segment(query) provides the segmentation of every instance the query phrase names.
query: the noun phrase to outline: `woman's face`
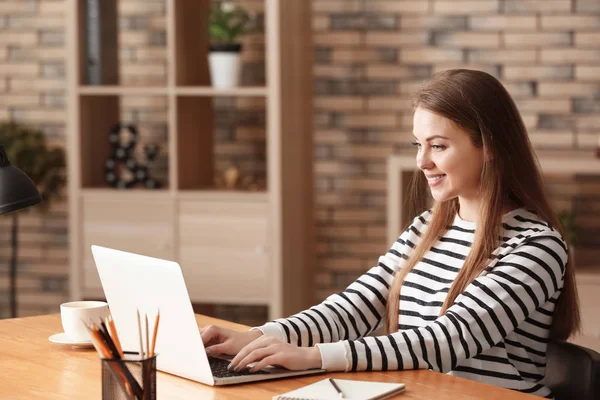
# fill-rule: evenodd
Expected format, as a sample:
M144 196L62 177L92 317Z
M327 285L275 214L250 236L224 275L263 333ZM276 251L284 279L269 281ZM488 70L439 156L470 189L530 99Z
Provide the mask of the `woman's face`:
M483 149L475 146L466 132L451 121L446 118L421 108L417 108L413 117L413 133L418 151L416 160L418 168L425 173L433 198L440 203L457 197L467 200L476 200L484 159Z

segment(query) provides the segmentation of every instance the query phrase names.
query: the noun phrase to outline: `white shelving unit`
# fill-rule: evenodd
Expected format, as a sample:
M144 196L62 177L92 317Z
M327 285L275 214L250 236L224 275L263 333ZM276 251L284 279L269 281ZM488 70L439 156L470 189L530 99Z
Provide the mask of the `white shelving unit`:
M82 0L67 0L68 76L68 170L70 213L70 298L75 299L103 297L102 291L89 246L95 244L177 261L181 264L192 301L200 303L258 304L269 306L269 318L287 315L310 306L313 280L314 250L312 160L312 89L311 2L306 0L264 0L266 85L262 87L242 87L230 89L215 89L210 86L207 65L208 37L207 23L211 0L165 0L168 68L166 84L162 86L124 86L116 82L95 86L88 85L85 76L85 35ZM120 99L125 96L162 96L168 100L168 185L158 190L117 190L104 184L104 160L111 154L106 134L119 120ZM217 96L256 96L266 98L266 189L259 193L222 191L214 189L213 120L210 98ZM115 42L115 56L109 68L118 68ZM102 0L115 6L119 0Z

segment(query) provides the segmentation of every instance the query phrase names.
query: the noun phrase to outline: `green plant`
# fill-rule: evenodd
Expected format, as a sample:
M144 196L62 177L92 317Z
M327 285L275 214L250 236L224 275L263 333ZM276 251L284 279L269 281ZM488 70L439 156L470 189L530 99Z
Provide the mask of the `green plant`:
M578 234L578 230L579 228L576 217L576 212L568 210L563 210L558 214L560 224L564 230L565 235L568 242L570 246L574 246L577 244Z
M43 200L42 204L38 204L35 208L42 211L46 211L54 199L59 197L66 180L64 175L65 161L64 151L59 148L49 148L44 133L40 130L13 122L0 123L0 144L4 145L7 157L11 164L20 169L31 178L38 188ZM31 208L25 208L19 211L10 212L9 216L12 220L11 237L10 282L10 305L12 318L17 316L16 295L16 276L18 245L18 215L22 212L26 212Z
M240 37L245 33L251 19L250 14L247 10L240 6L227 1L215 1L211 10L209 21L209 30L211 42L215 44L237 44Z

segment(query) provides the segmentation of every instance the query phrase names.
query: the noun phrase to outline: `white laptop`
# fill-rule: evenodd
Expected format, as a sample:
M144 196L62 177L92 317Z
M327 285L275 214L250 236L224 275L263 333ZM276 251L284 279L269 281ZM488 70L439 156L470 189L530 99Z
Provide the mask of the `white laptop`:
M231 357L218 358L207 356L195 317L179 263L92 245L92 251L104 291L123 349L129 351L139 351L139 341L136 309L148 313L150 323L160 308L160 321L155 350L157 354L157 369L169 373L209 385L223 385L319 373L324 371L319 369L303 371L291 371L283 368L269 367L255 373L226 371Z

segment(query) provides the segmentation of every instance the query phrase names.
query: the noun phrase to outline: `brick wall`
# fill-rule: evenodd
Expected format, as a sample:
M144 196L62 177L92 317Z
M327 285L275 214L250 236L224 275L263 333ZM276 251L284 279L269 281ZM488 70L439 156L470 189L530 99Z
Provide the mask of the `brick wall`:
M600 3L596 0L340 0L317 0L313 4L315 112L316 116L315 138L316 154L315 163L318 229L317 301L342 288L375 264L378 256L387 251L385 218L386 210L386 158L394 149L403 150L410 141L412 117L410 111L411 96L424 79L441 70L460 67L483 70L499 78L516 100L536 149L592 150L597 144L600 131L600 26ZM588 264L598 257L600 222L597 217L600 181L592 177L565 178L549 179L549 189L557 207L577 206L582 230L578 260Z
M318 257L315 301L342 288L375 263L379 255L387 249L385 226L385 161L392 151L403 148L411 128L410 99L417 86L434 72L453 67L478 68L499 77L515 98L537 148L592 150L596 146L600 129L600 75L600 2L591 0L313 0L315 119L315 162ZM60 0L0 0L0 116L42 127L53 144L62 145L65 141L65 87L64 2ZM19 273L21 315L54 312L67 295L66 206L58 204L43 218L34 211L20 218L22 229ZM164 8L162 0L120 0L121 79L135 85L164 82L166 69ZM218 171L234 163L259 175L264 171L264 102L249 98L215 100L216 136L216 166ZM585 240L582 245L593 260L600 223L597 219L599 184L596 178L556 179L549 187L561 204L579 204ZM264 83L264 40L262 36L261 0L248 0L243 2L259 14L259 23L254 32L246 38L244 83ZM150 127L146 116L164 109L160 100L128 98L123 101L123 115L146 127L150 140L164 140L160 118ZM0 317L6 316L8 241L9 218L0 216ZM234 307L216 307L215 315L251 323L265 319L265 310Z
M0 2L0 120L12 119L42 128L45 132L51 144L61 146L65 144L66 95L65 58L65 23L64 2L55 0L14 0ZM19 291L19 315L29 315L56 312L59 304L67 299L68 285L68 275L67 210L66 203L56 203L44 217L34 209L19 212L20 239L17 287ZM2 215L0 219L0 318L8 316L8 262L10 255L10 216Z

